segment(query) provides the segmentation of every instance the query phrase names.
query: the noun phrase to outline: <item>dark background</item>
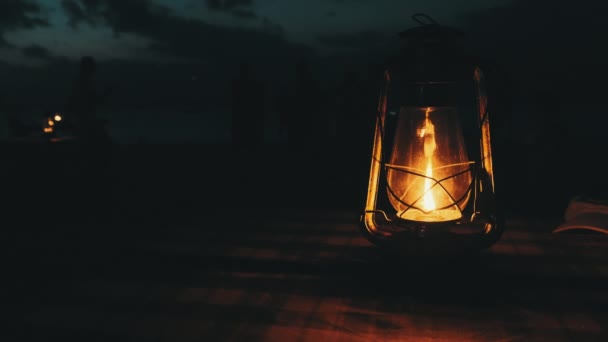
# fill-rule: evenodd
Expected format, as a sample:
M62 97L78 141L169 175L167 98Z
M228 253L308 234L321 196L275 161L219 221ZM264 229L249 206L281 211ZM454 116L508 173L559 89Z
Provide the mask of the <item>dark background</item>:
M67 341L133 340L133 331L143 329L155 341L192 334L244 336L276 323L279 315L299 334L319 328L314 317L322 306L340 306L338 297L366 312L347 319L361 329L374 325L385 335L394 328L389 317L404 320L423 335L448 332L478 338L485 336L594 336L605 332L605 243L591 235L549 234L562 220L569 199L580 194L608 198L605 164L607 49L606 3L601 1L495 0L0 0L0 193L4 200L0 208L3 247L3 308L9 318L1 333L6 341L49 339ZM486 74L495 152L496 188L511 234L505 234L494 252L479 258L441 258L439 269L425 258L410 258L410 264L399 264L363 239L355 228L364 204L369 168L372 129L383 63L399 49L398 32L416 25L410 17L419 12L468 33L469 45ZM81 56L92 56L98 65L94 84L111 92L96 113L108 123L109 144L50 143L38 138L43 115L66 112ZM253 135L237 145L232 144L231 85L243 62L249 63L256 77L245 102L263 105L243 131L263 133L257 145ZM310 295L310 309L299 309L293 317L274 297ZM226 305L175 301L188 287ZM296 77L307 64L309 84L318 84L317 93L301 91ZM313 116L295 123L287 119L303 108ZM334 317L326 331L337 329ZM300 143L291 143L295 133Z
M441 23L466 31L472 51L478 56L488 80L490 107L495 118L494 135L499 190L508 213L560 217L571 196L589 194L600 197L606 196L603 163L605 147L604 104L607 53L603 41L608 29L603 17L607 6L598 1L557 2L549 0L477 2L330 1L299 2L257 1L29 1L3 1L0 7L0 108L5 128L9 117L34 126L44 112L63 112L72 82L77 75L80 56L91 55L97 60L97 85L111 90L108 101L99 108L99 115L108 119L108 129L114 145L108 150L85 150L35 144L4 143L11 202L23 203L21 217L29 219L45 217L26 208L76 206L95 207L105 218L127 212L164 213L168 216L197 215L209 205L225 208L280 206L284 207L315 206L361 210L367 177L371 130L348 135L349 119L339 115L339 99L358 109L360 117L372 116L377 96L377 79L384 61L399 48L397 32L416 25L409 16L422 11ZM234 150L231 146L230 83L244 60L250 64L263 89L263 145L254 150ZM299 107L295 98L297 67L306 60L325 100L316 118L315 134L305 146L289 149L282 118ZM81 169L92 165L97 175ZM55 211L54 221L64 217Z

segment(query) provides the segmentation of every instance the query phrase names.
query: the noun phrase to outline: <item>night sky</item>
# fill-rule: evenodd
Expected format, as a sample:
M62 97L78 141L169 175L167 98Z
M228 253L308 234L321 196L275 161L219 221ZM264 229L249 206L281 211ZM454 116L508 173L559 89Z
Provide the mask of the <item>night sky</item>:
M288 86L298 60L304 58L313 61L315 74L329 92L348 68L364 74L398 46L397 32L416 25L410 18L414 13L426 13L442 24L453 26L468 33L476 50L502 84L510 111L511 127L522 127L522 136L532 132L539 108L547 108L546 103L559 100L559 116L566 116L572 108L598 117L605 87L597 80L608 79L605 65L608 55L604 46L608 30L605 14L607 5L600 1L500 0L288 0L2 0L0 9L0 111L26 118L39 116L42 111L61 111L81 56L90 55L97 59L99 86L112 88L111 98L102 111L110 120L112 133L119 141L149 140L170 141L224 140L228 137L227 87L241 60L254 62L257 74L268 82L272 99L282 87ZM579 134L597 134L598 127L592 129ZM269 119L268 130L273 132L273 122Z

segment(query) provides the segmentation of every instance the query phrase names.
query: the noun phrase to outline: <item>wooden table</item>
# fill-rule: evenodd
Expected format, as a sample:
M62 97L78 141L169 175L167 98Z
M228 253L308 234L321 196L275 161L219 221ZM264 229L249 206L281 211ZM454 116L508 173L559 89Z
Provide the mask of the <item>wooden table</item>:
M509 228L497 245L476 257L449 260L423 268L388 260L358 232L356 213L342 211L284 210L274 218L252 217L233 229L209 224L202 219L184 223L162 220L152 223L131 223L112 227L100 225L56 227L18 235L18 243L11 250L11 300L9 305L13 318L4 341L383 341L608 341L608 236L597 234L550 234L553 227L542 221L509 219Z

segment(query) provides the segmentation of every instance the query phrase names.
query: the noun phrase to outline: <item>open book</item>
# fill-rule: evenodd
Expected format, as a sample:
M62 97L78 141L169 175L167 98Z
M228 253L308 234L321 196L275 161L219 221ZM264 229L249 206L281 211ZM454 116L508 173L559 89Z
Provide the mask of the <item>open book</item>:
M552 231L555 233L574 230L589 230L598 232L608 234L608 201L595 199L581 196L580 197L576 197L571 200L565 212L564 218L564 222Z

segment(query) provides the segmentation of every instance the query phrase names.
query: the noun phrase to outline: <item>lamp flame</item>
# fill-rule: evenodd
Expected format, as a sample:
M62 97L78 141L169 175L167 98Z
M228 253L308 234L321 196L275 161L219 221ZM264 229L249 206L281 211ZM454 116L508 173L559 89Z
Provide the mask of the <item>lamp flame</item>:
M432 162L430 157L427 162L426 172L425 176L427 177L424 182L424 190L423 205L423 209L428 212L436 209L435 201L431 190L432 184L432 178L433 174L432 169Z
M389 183L399 200L392 203L400 218L408 220L431 222L442 222L456 220L462 217L460 207L462 200L457 203L455 198L466 200L467 187L470 180L468 173L462 173L462 176L454 177L451 176L469 165L465 158L463 141L460 135L452 135L456 130L445 131L440 129L450 112L443 111L433 121L430 114L437 109L433 107L421 108L423 116L416 128L416 136L421 144L409 144L413 149L407 152L395 150L391 157L391 165L408 168L410 164L415 173L399 172L390 171ZM409 138L404 135L396 137L403 140L403 145L394 146L406 146ZM403 186L405 180L409 180L418 186L412 187ZM437 144L438 137L440 143L439 150ZM401 205L408 202L412 205ZM436 126L436 121L441 126Z
M435 132L434 125L430 119L429 115L431 108L427 107L425 114L425 123L424 127L421 131L421 135L424 139L424 154L427 160L424 184L423 209L428 212L436 209L436 206L432 191L431 192L433 177L432 157L436 149Z

